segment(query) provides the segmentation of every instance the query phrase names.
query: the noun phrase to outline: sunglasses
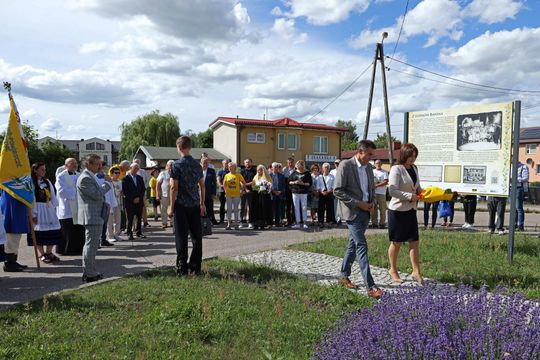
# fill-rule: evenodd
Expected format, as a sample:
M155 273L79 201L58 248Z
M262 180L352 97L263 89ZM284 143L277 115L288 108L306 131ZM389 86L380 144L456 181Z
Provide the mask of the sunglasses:
M113 174L120 174L120 172L115 171L113 172L111 173Z

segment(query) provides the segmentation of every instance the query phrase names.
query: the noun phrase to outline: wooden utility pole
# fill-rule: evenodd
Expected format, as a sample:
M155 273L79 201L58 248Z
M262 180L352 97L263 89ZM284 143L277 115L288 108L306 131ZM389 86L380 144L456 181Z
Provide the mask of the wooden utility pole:
M372 75L366 117L363 140L367 139L368 135L370 118L371 112L374 88L376 72L377 62L380 60L382 72L381 74L383 90L383 95L385 115L387 142L390 165L394 165L393 146L391 132L389 112L386 78L386 71L384 63L384 54L383 43L384 39L388 37L388 33L384 32L382 41L376 44L374 59L373 64Z

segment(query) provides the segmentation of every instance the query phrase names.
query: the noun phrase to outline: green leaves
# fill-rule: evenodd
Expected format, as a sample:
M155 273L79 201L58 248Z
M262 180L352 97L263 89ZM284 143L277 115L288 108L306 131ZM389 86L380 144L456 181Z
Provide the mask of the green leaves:
M170 113L160 115L159 110L155 110L150 113L140 116L130 123L123 123L120 128L121 130L121 138L122 144L120 152L120 159L132 159L139 146L175 147L177 138L181 135L178 121L178 117Z

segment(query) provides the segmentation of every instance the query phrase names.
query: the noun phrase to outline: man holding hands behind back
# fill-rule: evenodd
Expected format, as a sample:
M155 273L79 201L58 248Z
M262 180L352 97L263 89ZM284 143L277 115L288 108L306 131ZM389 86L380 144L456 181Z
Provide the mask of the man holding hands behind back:
M83 274L82 278L83 282L93 282L103 278L102 274L96 271L95 266L95 259L99 244L105 217L109 215L106 212L105 194L110 190L109 177L104 177L107 181L99 186L96 174L102 165L102 161L99 155L93 154L86 155L86 168L79 177L77 181L78 223L85 227L86 235L86 239L83 251Z
M202 237L201 216L206 216L205 199L205 184L202 167L190 154L191 148L191 139L187 136L181 136L176 142L178 152L182 157L173 164L171 175L170 202L168 213L170 217L174 215L175 229L175 238L177 255L176 266L177 275L186 275L190 272L197 274L201 272L202 254ZM191 254L188 265L188 233L190 232L193 245Z
M334 192L335 196L338 200L338 208L350 231L349 242L341 268L341 278L338 283L350 289L357 288L349 279L352 264L357 256L363 279L367 289L368 296L378 299L383 295L383 291L376 286L370 271L368 259L368 249L365 232L369 222L370 214L374 207L374 182L373 169L369 161L376 147L372 141L363 140L359 142L357 153L350 159L342 161L336 173Z

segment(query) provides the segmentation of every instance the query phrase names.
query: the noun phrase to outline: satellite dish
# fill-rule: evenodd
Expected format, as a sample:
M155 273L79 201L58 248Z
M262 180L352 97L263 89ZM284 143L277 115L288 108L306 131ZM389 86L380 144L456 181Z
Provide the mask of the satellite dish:
M529 157L526 161L526 163L530 166L532 166L533 162L534 161L530 158Z

